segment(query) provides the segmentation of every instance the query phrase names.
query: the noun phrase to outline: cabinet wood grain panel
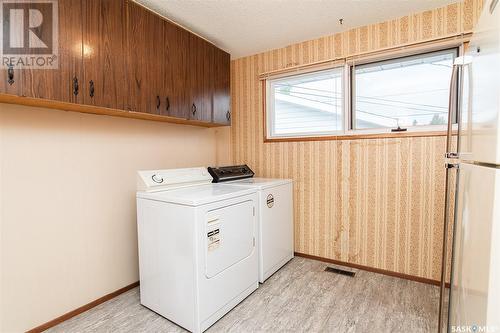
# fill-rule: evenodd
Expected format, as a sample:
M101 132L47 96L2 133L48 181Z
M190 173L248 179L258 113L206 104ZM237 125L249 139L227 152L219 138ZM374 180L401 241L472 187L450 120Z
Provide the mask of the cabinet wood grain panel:
M188 37L188 41L187 64L187 101L189 105L189 119L199 120L201 113L201 105L200 101L201 97L200 90L200 85L201 75L200 66L197 60L202 57L199 53L201 48L201 39L196 36L190 34Z
M193 119L203 121L212 121L212 115L211 94L213 90L213 78L209 78L212 71L213 61L213 50L210 44L195 35L190 35L189 41L188 60L188 75L189 99L191 106L189 115L189 119Z
M200 116L199 120L213 122L213 103L214 81L215 77L214 72L215 62L214 64L215 51L215 47L211 44L202 39L201 58L198 59L198 66L200 66L201 73L200 88L202 112Z
M121 0L86 0L82 2L84 15L83 30L83 52L84 80L83 84L84 104L117 109L123 109L127 91L124 54L125 48L126 2ZM95 87L92 95L91 91L91 81Z
M170 102L171 98L172 72L172 65L170 56L174 50L167 36L166 30L168 26L167 22L158 17L158 31L161 31L160 42L158 46L159 57L157 73L158 77L159 94L161 105L159 109L159 114L167 116L171 115L171 106Z
M146 63L145 60L146 48L148 48L148 44L144 37L148 30L149 23L148 20L148 15L145 15L145 10L138 5L128 0L126 6L126 27L127 31L126 50L126 58L127 65L126 72L128 93L124 103L126 110L140 112L147 112L150 107L149 101L151 92L150 83L144 76Z
M160 17L151 13L146 10L147 14L154 16L148 20L151 24L147 27L150 29L149 33L143 36L144 39L149 41L149 48L146 49L148 52L145 57L147 72L143 73L146 75L146 79L151 81L150 86L152 94L150 96L152 103L149 113L160 114L165 114L166 97L165 90L165 84L166 68L168 64L168 59L164 55L165 35L163 21Z
M162 19L153 13L132 2L127 2L127 16L126 20L127 40L126 46L127 70L127 85L128 91L125 104L127 110L156 114L161 114L162 107L165 103L163 78L165 73L163 64L162 49L162 44L165 38Z
M231 123L230 104L230 55L222 50L215 48L213 72L214 83L213 98L213 122L220 124L225 124L229 125Z
M163 49L164 58L168 59L168 64L166 70L165 93L169 99L170 104L168 116L188 119L191 105L188 90L188 74L190 69L188 67L189 42L190 34L186 31L167 21L164 21L165 41Z
M83 85L82 68L82 2L79 0L58 0L58 10L59 14L58 19L59 26L58 33L59 37L58 64L58 68L52 69L24 69L21 74L23 82L22 87L22 95L29 97L40 98L68 102L81 103L83 100L81 91L75 95L73 89L73 79L76 78L79 82L79 86ZM44 34L44 31L39 31L38 34ZM45 7L39 7L42 12Z

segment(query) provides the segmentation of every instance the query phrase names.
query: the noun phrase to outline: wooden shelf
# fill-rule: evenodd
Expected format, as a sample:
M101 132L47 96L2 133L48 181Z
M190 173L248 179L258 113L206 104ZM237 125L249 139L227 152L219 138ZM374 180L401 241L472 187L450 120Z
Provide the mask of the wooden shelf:
M191 120L166 116L139 112L113 109L101 107L77 104L43 99L38 98L24 97L6 94L0 94L0 103L4 103L37 107L84 113L99 115L113 116L127 118L146 120L170 123L187 125L211 128L212 127L216 127L227 126L227 124L220 124L195 120Z

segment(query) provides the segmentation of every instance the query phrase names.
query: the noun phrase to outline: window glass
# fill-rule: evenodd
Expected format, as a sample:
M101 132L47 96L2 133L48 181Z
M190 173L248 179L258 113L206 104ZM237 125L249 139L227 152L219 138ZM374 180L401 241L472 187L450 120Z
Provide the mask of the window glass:
M447 121L450 79L452 74L453 61L457 53L456 49L442 51L384 61L351 67L352 81L352 129L390 128L437 125L445 125Z
M270 80L268 87L268 123L270 130L270 136L301 136L336 133L343 130L343 68L337 68L317 72Z

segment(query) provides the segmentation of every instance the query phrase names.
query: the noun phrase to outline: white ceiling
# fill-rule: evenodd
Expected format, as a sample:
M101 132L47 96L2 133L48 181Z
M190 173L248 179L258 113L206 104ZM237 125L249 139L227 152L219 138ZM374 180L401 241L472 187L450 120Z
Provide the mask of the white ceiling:
M379 22L413 13L444 6L457 0L134 0L209 40L219 47L230 53L233 59L289 45L295 43L328 35L355 27ZM344 25L339 25L339 17L344 19Z

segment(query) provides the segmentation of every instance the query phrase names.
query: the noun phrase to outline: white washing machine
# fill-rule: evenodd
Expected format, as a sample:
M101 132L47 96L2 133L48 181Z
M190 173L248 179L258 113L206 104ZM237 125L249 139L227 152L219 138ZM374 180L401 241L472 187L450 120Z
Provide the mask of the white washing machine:
M203 332L245 298L258 288L258 260L256 244L257 228L256 206L258 202L258 197L255 189L217 184L212 184L212 178L205 168L180 169L138 172L137 213L141 304L192 332Z
M242 188L253 189L257 190L259 199L258 204L258 239L257 239L259 251L259 282L263 282L294 257L293 200L293 183L291 179L254 178L254 173L249 167L245 165L235 166L213 168L207 168L215 182L232 186L238 186Z

